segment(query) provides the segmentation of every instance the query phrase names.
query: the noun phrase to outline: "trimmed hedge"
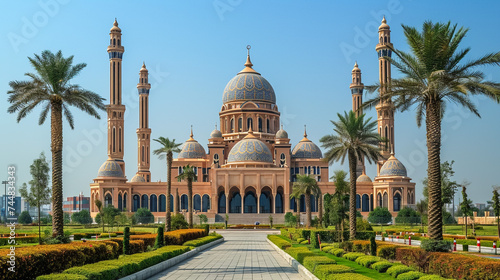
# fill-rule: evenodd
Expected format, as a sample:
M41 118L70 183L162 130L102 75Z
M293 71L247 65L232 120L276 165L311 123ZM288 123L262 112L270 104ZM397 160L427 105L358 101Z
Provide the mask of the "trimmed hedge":
M325 256L307 256L309 257L305 257L303 262L304 266L305 267L310 271L314 273L315 269L318 265L332 264L336 264L336 261Z
M390 274L391 276L396 277L401 274L404 273L411 271L415 271L413 269L404 265L396 265L387 269L386 273Z
M303 247L290 247L285 250L286 254L287 253L299 262L302 263L305 257L312 256L315 254L308 249L309 248Z
M338 257L342 257L344 255L345 251L342 249L338 248L334 248L330 250L329 253Z
M222 238L222 235L217 234L217 235L206 236L204 237L193 240L188 241L183 244L183 246L199 247L200 246L207 244L211 242Z
M347 253L343 255L343 258L353 261L355 261L357 258L367 256L363 253L353 252L349 253Z
M372 280L372 278L360 274L354 273L343 273L341 274L332 274L328 275L327 280L354 280L352 279L361 280Z
M87 280L88 278L83 275L73 274L51 274L47 275L43 275L36 278L36 280Z
M397 276L397 279L400 280L417 280L421 277L427 274L424 273L415 271L408 271L410 272L403 273Z
M291 243L276 235L268 235L268 239L277 246L281 249L284 250L287 248L292 246L292 244Z
M306 240L305 238L297 238L296 242L297 241L299 243L300 243Z
M444 278L438 275L427 275L429 274L425 275L419 278L419 280L448 280L448 278ZM452 280L451 278L450 280Z
M365 267L369 268L371 265L372 264L381 261L381 258L374 256L363 256L356 259L355 262Z
M355 240L353 241L352 242L353 245L352 250L354 252L359 252L367 254L371 253L370 252L370 241L360 240Z
M377 256L378 256L385 259L392 260L396 259L396 249L401 247L402 246L392 245L382 245L377 248Z
M172 231L164 233L165 241L165 245L181 245L187 241L195 239L206 236L206 234L205 229L181 229L179 230Z
M15 240L17 244L34 243L38 243L38 235L35 236L33 235L29 236L19 236L15 237ZM8 241L11 239L7 237L4 238L0 238L0 246L2 246L9 245Z
M387 271L387 269L395 265L399 265L397 263L393 263L385 260L381 260L383 261L376 262L371 265L371 268L378 271L382 273Z
M325 279L331 274L338 274L354 272L354 269L350 267L343 265L330 264L328 265L318 265L314 273L317 277L321 279ZM358 278L353 278L356 279Z
M308 245L309 243L309 241L307 240L303 240L303 241L299 243L303 245Z
M429 273L437 274L443 277L466 279L481 279L485 280L494 279L500 279L500 262L497 260L492 260L474 256L449 253L432 253L429 262Z

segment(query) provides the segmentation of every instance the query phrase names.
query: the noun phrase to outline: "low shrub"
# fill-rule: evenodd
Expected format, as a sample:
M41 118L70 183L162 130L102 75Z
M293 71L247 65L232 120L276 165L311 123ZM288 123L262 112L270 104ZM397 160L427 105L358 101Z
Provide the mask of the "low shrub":
M378 257L374 256L364 256L360 257L355 260L356 262L357 263L365 267L369 268L371 264L375 263L382 260Z
M386 273L396 278L399 275L406 272L413 271L413 269L407 266L403 265L395 265L387 269Z
M410 272L403 273L398 275L397 278L399 280L416 280L425 275L426 275L425 273L414 271L408 271Z
M302 263L304 258L308 256L312 256L314 255L308 248L304 247L290 247L285 250L288 254L301 263Z
M345 251L342 249L338 248L334 248L330 250L329 253L333 255L338 257L342 257L344 255Z
M500 279L500 262L496 260L491 260L479 257L468 255L445 253L432 253L429 262L429 273L437 274L443 277L462 279L480 279L484 280L495 279Z
M299 243L303 245L308 245L309 243L309 241L307 240L305 240L301 242Z
M347 253L343 255L343 258L353 261L354 261L358 258L360 257L367 256L363 253L351 252L352 253Z
M117 237L117 234L115 233L102 233L97 237L102 238L110 238Z
M396 264L388 261L382 260L383 261L376 262L371 265L371 268L377 271L382 273L388 271L386 270Z
M336 264L336 261L325 256L307 256L309 257L305 257L303 262L304 266L305 267L310 271L314 273L315 269L318 265L332 264Z
M339 248L341 248L345 251L348 252L352 252L353 250L353 242L349 241L344 241L339 244Z
M205 230L203 229L182 229L178 230L172 231L164 233L165 241L165 245L180 245L187 241L195 239L206 236L205 234Z
M452 242L448 240L440 240L426 239L421 241L421 243L420 247L424 250L430 252L448 252L451 250L452 246Z
M300 243L306 239L303 238L297 238L296 242L297 241L299 243Z
M353 252L358 252L366 254L369 254L370 252L370 241L360 240L354 240L356 241L352 241L353 246L352 249Z
M318 278L322 279L326 279L330 274L334 274L345 273L354 272L354 269L350 267L343 265L330 264L328 265L318 265L315 270L315 274Z
M268 239L277 246L281 249L284 250L287 248L292 246L293 245L289 242L285 240L279 236L275 235L268 235Z
M38 280L88 280L88 278L83 275L73 274L63 274L60 273L56 274L52 274L39 276L35 279Z
M379 246L377 249L377 256L378 256L385 259L392 260L396 259L396 249L402 246L392 245L382 245L384 246Z
M198 247L207 244L211 242L222 238L222 235L216 234L218 235L213 235L207 236L193 240L188 241L183 244L183 246L185 246ZM280 239L286 242L286 241L278 237Z
M15 239L15 240L17 244L34 243L38 243L38 235L33 235L29 236L17 236ZM11 240L10 238L6 237L4 238L0 238L0 246L2 246L9 245L8 241Z
M335 247L331 245L326 245L328 246L322 246L321 249L322 251L327 252L330 250L335 248L336 249Z
M438 275L429 275L427 274L419 278L419 280L449 280L446 278L444 278Z
M147 247L146 246L143 240L131 240L129 241L130 249L130 254L133 254L145 252Z
M371 280L372 278L359 274L355 273L343 273L341 274L332 274L328 275L327 280L354 280L352 279L361 280Z

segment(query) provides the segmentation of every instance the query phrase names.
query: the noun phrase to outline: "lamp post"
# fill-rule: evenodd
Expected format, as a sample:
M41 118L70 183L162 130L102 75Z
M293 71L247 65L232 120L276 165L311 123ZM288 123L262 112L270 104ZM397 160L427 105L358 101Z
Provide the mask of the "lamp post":
M7 198L6 187L9 182L7 181L2 181L2 185L3 183L4 185L5 192L4 197L5 195L4 200L4 219L5 223L7 221L6 216L7 216L6 211L7 213Z

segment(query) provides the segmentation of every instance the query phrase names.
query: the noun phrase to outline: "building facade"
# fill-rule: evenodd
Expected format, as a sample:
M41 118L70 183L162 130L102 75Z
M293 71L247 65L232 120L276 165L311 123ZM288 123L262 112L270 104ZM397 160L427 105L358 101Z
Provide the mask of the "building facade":
M68 213L71 215L72 213L79 212L83 210L86 210L90 212L90 197L85 197L83 193L83 192L77 196L67 197L67 200L63 202L63 211Z
M193 166L196 176L193 186L193 207L195 212L206 214L211 222L222 222L227 213L231 224L243 223L268 222L270 214L276 223L283 223L285 212L305 211L303 196L298 210L296 200L289 197L297 174L306 174L315 177L323 194L335 192L335 184L329 181L329 167L319 147L307 138L306 129L302 139L295 144L280 124L280 114L275 91L269 82L254 68L250 58L250 46L248 51L244 68L228 82L223 92L221 109L219 113L219 129L215 128L210 135L207 150L196 141L192 130L171 168L173 179L181 174L185 165ZM110 103L107 110L108 118L108 158L99 169L97 176L91 186L90 207L93 218L98 213L94 201L98 199L123 211L134 212L141 208L148 208L154 215L157 221L164 221L167 206L174 212L186 213L188 205L187 182L172 180L171 204L166 206L166 182L151 182L150 163L150 143L152 130L149 126L149 99L151 86L148 82L148 71L144 63L139 72L138 94L139 108L139 126L137 130L137 172L129 181L124 173L123 148L124 107L121 103L121 63L125 49L121 44L121 31L116 20L110 32L110 44L108 48L110 63ZM377 164L377 177L372 181L365 173L364 160L358 162L358 209L365 216L377 206L387 207L394 215L405 206L414 204L415 185L407 176L405 166L394 157L394 106L386 101L376 107L379 133L390 141L382 146L383 157ZM390 55L390 29L384 18L379 29L380 41L376 48L379 58L380 84L390 81L390 64L385 57ZM356 63L352 73L351 88L353 107L359 115L362 102L363 85L361 81L361 71ZM312 212L317 215L319 198L312 197ZM380 94L384 94L386 89L381 89Z

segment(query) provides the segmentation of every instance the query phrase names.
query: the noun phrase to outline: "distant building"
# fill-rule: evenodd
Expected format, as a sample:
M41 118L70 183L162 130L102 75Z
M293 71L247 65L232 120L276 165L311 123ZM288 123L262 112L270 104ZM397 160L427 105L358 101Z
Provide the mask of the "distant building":
M30 215L34 220L38 219L38 208L35 206L30 206L30 204L26 201L23 198L22 200L22 211L28 211ZM40 209L40 214L42 218L48 216L50 213L51 215L51 204L45 204L47 205L42 205Z
M1 196L0 205L0 209L1 219L4 220L6 211L12 210L7 207L13 207L14 209L15 215L17 218L22 211L23 211L21 198L20 196L16 196L13 200L9 199L12 197L3 195ZM7 212L7 218L12 215Z
M78 212L84 210L90 211L90 197L85 197L82 191L78 196L68 197L67 196L67 200L63 202L63 211L68 213L71 214L71 213Z
M473 205L477 208L479 209L477 210L485 210L486 208L486 204L482 203L476 203Z

